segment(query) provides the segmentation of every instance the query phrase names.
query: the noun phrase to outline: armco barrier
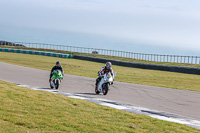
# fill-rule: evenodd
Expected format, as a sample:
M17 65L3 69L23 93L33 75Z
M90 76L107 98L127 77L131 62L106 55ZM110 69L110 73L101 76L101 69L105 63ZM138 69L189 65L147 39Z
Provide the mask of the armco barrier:
M31 54L38 55L49 56L63 58L72 58L72 55L70 54L54 53L52 52L39 51L27 50L16 49L4 48L0 48L0 52L9 52L16 53Z
M84 56L74 55L74 59L77 59L91 61L101 63L105 63L109 61L112 62L113 65L123 66L125 67L129 67L145 69L158 70L165 71L176 72L180 73L193 74L200 75L200 68L183 67L175 66L158 65L150 64L139 63L127 62L112 60L99 58L91 57Z

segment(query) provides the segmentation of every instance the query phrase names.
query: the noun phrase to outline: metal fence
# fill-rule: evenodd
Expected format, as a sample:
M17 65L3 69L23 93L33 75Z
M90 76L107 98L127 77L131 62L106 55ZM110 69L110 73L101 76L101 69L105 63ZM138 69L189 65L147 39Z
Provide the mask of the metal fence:
M113 56L122 57L131 58L139 60L153 61L158 62L164 62L179 63L196 64L200 64L200 57L198 56L189 56L171 55L166 55L154 54L136 53L123 51L111 50L105 49L89 48L72 46L58 45L51 44L33 43L25 43L21 42L7 43L1 41L0 45L4 45L17 46L23 46L31 48L37 48L52 49L68 51L75 52L85 53L96 54ZM2 44L3 43L4 43L6 44Z

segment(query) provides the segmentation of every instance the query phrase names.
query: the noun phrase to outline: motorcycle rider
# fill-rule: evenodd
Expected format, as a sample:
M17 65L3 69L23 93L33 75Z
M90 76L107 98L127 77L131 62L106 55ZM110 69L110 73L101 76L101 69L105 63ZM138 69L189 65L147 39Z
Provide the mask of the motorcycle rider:
M110 72L113 77L113 71L111 62L106 62L105 66L102 67L98 73L98 77L99 76L96 80L95 86L96 84L96 87L101 78L101 75L103 75L108 72ZM114 82L114 79L113 80ZM113 85L113 82L112 83Z
M49 83L51 80L52 75L53 77L53 71L56 70L60 70L61 71L63 76L64 76L64 72L60 62L58 61L57 60L56 64L52 69L50 73Z

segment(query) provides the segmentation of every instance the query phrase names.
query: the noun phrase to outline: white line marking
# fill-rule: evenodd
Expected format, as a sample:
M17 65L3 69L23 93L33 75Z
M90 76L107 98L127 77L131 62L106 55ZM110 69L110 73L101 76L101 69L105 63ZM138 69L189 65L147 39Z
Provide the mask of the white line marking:
M29 88L35 90L40 90L53 93L61 94L71 98L73 98L85 100L97 103L104 106L108 106L116 109L129 111L130 112L138 112L138 114L141 114L149 116L153 118L156 118L162 120L173 122L181 124L183 124L200 129L200 121L196 120L193 120L185 118L179 116L179 117L172 114L168 114L164 112L162 112L156 111L141 107L137 107L128 105L123 105L125 106L119 104L118 102L104 99L95 98L89 97L91 98L87 98L83 95L67 93L56 90L48 89L44 89L36 87L32 87L27 85L19 85L17 86ZM164 115L165 113L166 115L166 116ZM150 113L152 112L153 114ZM163 115L158 115L161 114ZM6 82L8 82L7 80ZM118 104L120 105L117 105ZM167 116L168 115L170 116Z
M102 103L104 102L100 103L100 105L108 106L116 109L123 110L128 109L128 108L123 106L111 104L109 103Z
M85 100L89 98L86 98L78 96L69 96L67 97L73 98Z

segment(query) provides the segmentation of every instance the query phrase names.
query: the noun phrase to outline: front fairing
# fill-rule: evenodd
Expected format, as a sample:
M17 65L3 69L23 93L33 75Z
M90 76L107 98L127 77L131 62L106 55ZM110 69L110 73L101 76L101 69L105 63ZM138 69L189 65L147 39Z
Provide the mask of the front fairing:
M62 79L63 77L62 72L59 70L55 70L54 72L53 70L53 75L51 80L53 80L57 78L58 79Z
M104 79L104 81L111 84L113 82L113 78L111 74L112 73L107 73L109 74L105 74Z

